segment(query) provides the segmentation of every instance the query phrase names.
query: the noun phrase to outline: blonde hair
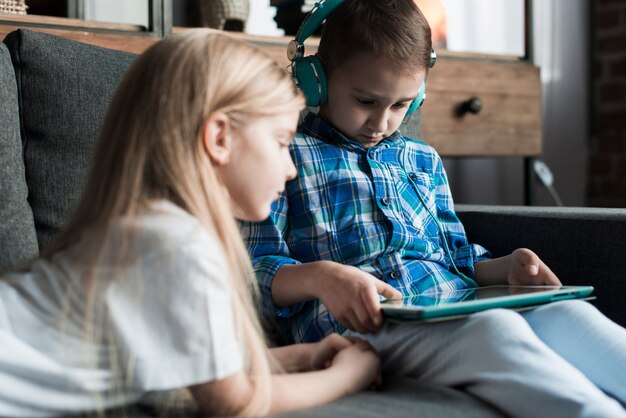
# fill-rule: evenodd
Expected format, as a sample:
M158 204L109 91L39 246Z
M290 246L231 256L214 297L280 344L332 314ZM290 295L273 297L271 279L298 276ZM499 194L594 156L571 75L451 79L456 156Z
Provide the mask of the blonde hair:
M251 402L240 414L245 415L265 414L268 410L270 393L269 379L271 374L266 345L255 309L250 289L257 290L249 257L232 214L227 193L203 149L201 137L204 123L213 112L224 112L235 130L254 119L303 109L305 101L286 72L278 64L255 47L209 29L195 29L176 34L157 43L136 59L121 83L109 107L94 156L92 168L83 198L72 219L64 230L43 254L47 258L79 240L82 231L88 228L106 229L107 224L114 218L140 216L147 208L148 202L155 199L168 199L199 219L204 226L218 237L224 249L232 279L233 291L232 303L235 321L246 356L247 373L255 379L255 390ZM97 261L99 247L90 257Z

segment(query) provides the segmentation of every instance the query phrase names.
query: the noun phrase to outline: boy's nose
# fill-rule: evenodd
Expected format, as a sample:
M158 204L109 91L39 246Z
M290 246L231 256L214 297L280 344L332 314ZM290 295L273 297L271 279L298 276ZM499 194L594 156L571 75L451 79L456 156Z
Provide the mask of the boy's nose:
M368 127L371 131L379 133L383 133L387 131L388 125L388 118L389 116L387 110L383 110L378 112L372 113L368 121Z

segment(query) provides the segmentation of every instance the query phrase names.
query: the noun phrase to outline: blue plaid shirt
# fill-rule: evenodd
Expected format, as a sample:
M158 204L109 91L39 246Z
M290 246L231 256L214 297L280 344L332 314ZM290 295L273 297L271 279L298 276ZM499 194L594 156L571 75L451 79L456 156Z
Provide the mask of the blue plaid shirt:
M434 149L425 143L407 139L397 132L368 149L347 138L315 114L309 114L301 125L291 148L291 154L298 172L297 178L287 183L285 192L273 206L269 219L260 223L242 223L242 232L250 253L260 286L264 314L275 316L295 342L316 342L333 331L341 332L345 330L317 299L282 308L274 303L271 292L272 281L277 271L284 265L329 260L358 267L395 287L404 295L433 291L466 288L470 279L461 279L454 269L473 278L473 264L488 257L488 252L480 246L468 243L464 229L455 213L446 175L440 158Z

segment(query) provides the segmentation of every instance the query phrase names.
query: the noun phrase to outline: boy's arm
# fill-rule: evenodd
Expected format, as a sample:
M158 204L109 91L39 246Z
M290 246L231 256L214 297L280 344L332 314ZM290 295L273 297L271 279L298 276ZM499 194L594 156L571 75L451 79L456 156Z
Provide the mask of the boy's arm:
M273 203L269 218L262 222L241 222L241 231L244 242L252 259L252 263L255 271L262 299L262 308L265 313L271 316L290 317L301 309L301 304L294 305L290 304L275 304L272 288L277 273L283 266L301 264L298 260L293 257L285 240L285 236L288 232L288 198L284 192L279 199ZM294 303L303 301L307 299L299 299Z
M398 298L402 295L390 285L354 267L330 261L319 261L302 264L292 256L286 241L289 232L288 215L288 199L284 194L272 207L270 217L262 223L242 222L242 235L252 259L262 297L262 308L268 315L286 318L292 316L300 310L304 301L320 299L336 320L348 328L362 333L377 331L383 325L378 294L390 299Z
M277 272L273 281L271 290L275 303L279 306L287 306L301 301L319 298L336 320L348 328L361 333L374 332L382 328L382 316L379 297L381 295L388 299L401 298L401 293L390 285L355 267L330 261L320 261L294 265L285 265Z
M436 154L435 173L435 196L438 216L456 266L466 274L471 275L479 286L508 284L513 285L561 285L560 281L549 268L535 253L528 249L518 249L506 256L492 259L488 251L480 245L468 243L463 226L454 211L452 198L446 174L440 159Z
M445 239L447 246L446 251L453 260L455 265L460 272L472 278L474 277L474 266L478 262L492 258L488 250L479 245L469 243L463 225L455 213L453 200L447 176L441 160L438 154L433 149L433 164L434 196L437 214L436 215L442 230L443 235L442 239Z

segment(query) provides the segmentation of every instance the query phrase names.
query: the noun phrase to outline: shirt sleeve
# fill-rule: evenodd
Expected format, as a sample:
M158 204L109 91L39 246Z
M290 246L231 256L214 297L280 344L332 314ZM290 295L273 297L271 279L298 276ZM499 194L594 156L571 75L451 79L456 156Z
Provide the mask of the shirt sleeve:
M224 378L243 369L243 361L233 317L229 273L223 262L224 258L217 240L189 238L189 242L168 245L161 243L157 252L153 252L130 267L121 278L113 282L107 289L106 304L111 322L113 335L122 352L122 366L136 388L145 391L173 389Z
M459 271L469 277L474 279L474 264L479 261L491 258L489 251L483 247L477 244L470 244L467 239L464 227L454 211L454 204L447 176L441 159L433 148L433 156L435 199L437 215L443 230L443 234L450 252L450 255Z
M274 278L280 268L285 265L301 264L301 262L293 258L285 239L288 232L288 198L285 191L273 205L269 218L262 222L241 222L242 236L249 252L259 285L262 301L262 310L265 315L286 318L293 316L302 309L304 302L285 307L279 307L274 301L271 289Z

